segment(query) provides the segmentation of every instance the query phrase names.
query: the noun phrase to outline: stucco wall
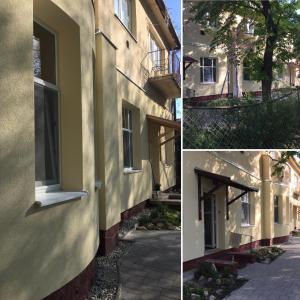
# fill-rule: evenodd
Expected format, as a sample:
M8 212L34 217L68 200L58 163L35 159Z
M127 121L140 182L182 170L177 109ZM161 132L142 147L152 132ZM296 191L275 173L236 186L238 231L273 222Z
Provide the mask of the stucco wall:
M0 299L41 299L61 287L80 273L92 260L98 247L98 208L94 178L94 137L93 118L93 90L92 57L94 49L94 12L90 1L52 0L22 1L10 0L0 2L0 34L1 38L0 61L0 90L3 107L0 113L0 138L1 142L0 159L1 163L0 174L1 205L0 216L1 259L0 266L1 274L6 274L0 278ZM35 190L34 105L32 56L33 17L58 33L58 73L61 108L61 118L62 176L62 185L64 189L79 188L88 191L89 195L84 198L63 204L45 208L37 209L35 205ZM71 177L74 171L80 174ZM68 69L59 67L69 65ZM78 62L71 65L74 60Z
M133 12L134 25L132 32L128 31L114 13L114 1L107 1L101 0L96 2L96 13L97 47L101 60L97 59L98 100L101 106L97 111L97 117L99 121L99 153L100 159L98 164L100 179L103 184L100 194L100 216L100 229L107 229L120 221L120 213L150 198L152 193L153 177L149 159L151 159L153 171L157 176L154 180L161 183L161 190L169 188L175 184L175 166L164 166L160 161L157 139L159 128L152 125L152 129L147 121L146 114L168 119L173 119L170 109L171 99L166 99L156 91L145 85L145 78L140 65L148 60L149 44L149 30L154 33L162 48L167 48L165 37L161 36L152 22L151 11L140 1L134 1ZM136 119L133 124L133 139L134 167L141 171L130 174L124 172L123 154L122 105L129 107L134 113ZM157 147L151 150L150 147Z

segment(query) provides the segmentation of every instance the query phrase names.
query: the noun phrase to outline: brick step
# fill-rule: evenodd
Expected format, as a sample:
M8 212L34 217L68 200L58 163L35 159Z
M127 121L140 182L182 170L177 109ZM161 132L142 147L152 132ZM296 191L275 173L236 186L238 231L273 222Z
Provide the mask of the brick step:
M256 261L256 257L255 255L251 253L241 252L231 252L226 254L232 258L233 257L234 257L234 261L237 261L239 263L255 263Z
M208 259L204 261L210 263L211 263L215 265L218 268L216 269L221 269L228 268L231 272L236 273L239 266L239 263L235 261L226 260L220 259Z

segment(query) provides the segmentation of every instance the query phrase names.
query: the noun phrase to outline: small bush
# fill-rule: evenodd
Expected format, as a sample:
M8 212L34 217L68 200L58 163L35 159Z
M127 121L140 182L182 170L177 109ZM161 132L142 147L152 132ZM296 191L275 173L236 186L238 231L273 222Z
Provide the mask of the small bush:
M196 272L195 273L195 279L199 279L202 276L216 278L220 277L219 276L219 274L216 268L212 263L204 262L200 264Z

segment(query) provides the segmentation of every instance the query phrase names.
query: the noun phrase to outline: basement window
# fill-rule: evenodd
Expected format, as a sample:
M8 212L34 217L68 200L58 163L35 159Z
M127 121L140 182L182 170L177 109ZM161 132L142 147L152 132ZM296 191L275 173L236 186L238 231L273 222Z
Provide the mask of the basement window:
M241 202L241 225L244 226L250 225L250 206L249 195L248 193L243 196L242 195Z
M33 50L33 62L34 84L34 98L35 120L35 177L36 187L59 185L60 180L59 147L59 92L56 83L56 39L55 35L34 21Z

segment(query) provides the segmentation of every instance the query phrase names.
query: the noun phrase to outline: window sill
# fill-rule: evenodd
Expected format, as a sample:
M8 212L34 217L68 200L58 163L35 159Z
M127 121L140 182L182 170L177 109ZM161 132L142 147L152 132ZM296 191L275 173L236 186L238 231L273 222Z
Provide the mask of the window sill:
M217 83L215 82L200 82L200 85L214 85Z
M254 227L256 226L252 224L241 224L242 229L243 228Z
M40 207L44 207L54 205L60 203L71 201L77 199L79 199L88 195L88 192L83 191L79 192L78 191L70 192L59 191L57 192L48 192L46 193L36 192L35 196L36 200L36 204Z
M130 174L139 173L143 171L140 169L124 169L124 174Z
M118 16L117 14L114 14L115 17L120 23L129 34L133 40L137 43L138 43L137 39L136 38L131 31L122 21Z

